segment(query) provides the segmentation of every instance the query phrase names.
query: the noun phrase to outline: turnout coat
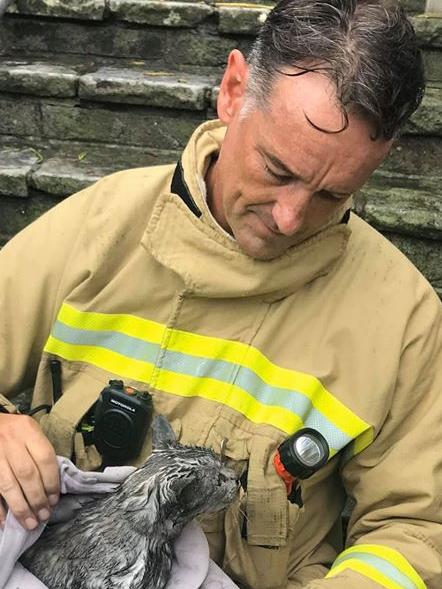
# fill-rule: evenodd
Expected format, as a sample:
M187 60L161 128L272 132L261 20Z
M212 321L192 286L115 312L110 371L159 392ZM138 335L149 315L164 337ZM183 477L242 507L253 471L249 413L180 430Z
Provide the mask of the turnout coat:
M257 261L247 257L213 219L206 203L204 177L211 157L219 148L225 128L216 120L197 128L179 164L137 169L114 174L61 203L13 239L0 253L0 390L4 407L9 396L28 386L34 386L33 406L53 403L50 360L61 360L62 395L48 415L36 414L59 455L74 456L78 466L93 470L100 462L95 446L86 446L77 425L112 377L153 393L155 412L167 415L182 442L225 449L227 458L247 468L247 485L229 511L204 518L203 524L211 547L211 555L239 585L253 589L380 589L440 589L442 582L442 496L441 303L427 282L400 252L353 213L272 261ZM327 465L302 484L303 507L288 502L285 485L274 469L273 458L279 443L305 425L323 433L332 451ZM335 530L347 493L356 503L350 520L346 547L340 547ZM148 437L137 463L151 451Z

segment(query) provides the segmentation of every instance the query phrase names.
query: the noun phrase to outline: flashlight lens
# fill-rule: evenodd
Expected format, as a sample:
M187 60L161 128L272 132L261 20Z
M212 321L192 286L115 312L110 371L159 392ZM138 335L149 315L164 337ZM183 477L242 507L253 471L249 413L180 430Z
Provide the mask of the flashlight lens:
M320 462L323 457L323 453L322 448L313 438L308 435L304 435L299 438L295 441L295 449L297 454L302 462L307 466L312 467L316 465Z
M310 477L326 463L329 456L329 446L323 435L319 432L309 427L299 430L288 438L280 445L278 449L281 462L286 471L298 479L306 479Z

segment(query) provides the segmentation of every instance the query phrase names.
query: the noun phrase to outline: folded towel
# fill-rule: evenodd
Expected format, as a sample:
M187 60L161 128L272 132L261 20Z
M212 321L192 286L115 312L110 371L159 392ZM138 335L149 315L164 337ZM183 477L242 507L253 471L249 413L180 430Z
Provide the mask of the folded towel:
M238 589L231 579L214 563L209 558L209 550L206 537L196 522L191 522L183 531L175 543L175 559L172 566L171 576L165 589ZM68 459L58 457L60 473L61 495L59 503L51 516L50 522L65 521L73 516L75 512L99 494L113 492L118 486L134 469L133 467L108 467L102 472L82 472ZM0 589L49 589L18 562L20 557L40 536L46 524L42 523L34 530L30 531L23 529L11 512L8 512L4 527L0 532Z

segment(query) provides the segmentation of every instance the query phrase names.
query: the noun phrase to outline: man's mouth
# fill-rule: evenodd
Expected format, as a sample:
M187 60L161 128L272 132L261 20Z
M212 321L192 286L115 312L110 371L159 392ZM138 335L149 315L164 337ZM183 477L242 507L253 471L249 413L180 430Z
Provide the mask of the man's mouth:
M273 235L277 236L281 236L282 234L278 229L273 219L271 218L266 217L268 216L262 214L262 212L258 212L255 210L251 209L251 212L253 212L259 220L262 225Z

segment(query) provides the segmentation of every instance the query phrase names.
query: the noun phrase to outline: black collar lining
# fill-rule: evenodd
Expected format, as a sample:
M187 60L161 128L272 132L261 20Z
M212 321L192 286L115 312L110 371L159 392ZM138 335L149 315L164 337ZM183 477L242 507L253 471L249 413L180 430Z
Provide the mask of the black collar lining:
M352 209L347 209L342 218L340 222L342 224L348 224L350 218L351 210Z
M184 173L181 158L178 162L173 175L171 186L171 192L179 196L197 218L202 217L202 213L199 209L194 200L184 179Z

